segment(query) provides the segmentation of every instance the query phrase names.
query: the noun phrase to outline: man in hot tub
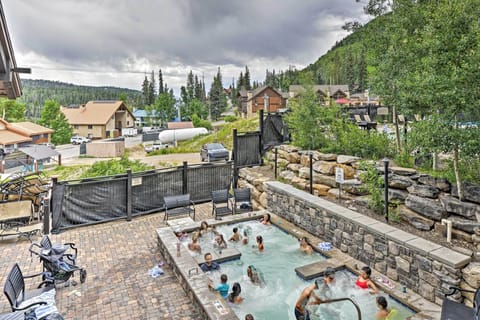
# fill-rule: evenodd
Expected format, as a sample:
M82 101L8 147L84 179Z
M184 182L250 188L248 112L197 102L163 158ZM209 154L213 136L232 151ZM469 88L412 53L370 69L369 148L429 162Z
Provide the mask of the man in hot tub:
M314 292L314 290L317 290L323 287L327 287L334 281L335 275L335 271L331 268L327 268L324 274L324 280L318 279L312 284L305 288L302 292L295 305L294 312L295 316L297 320L310 320L309 312L306 307L307 305L318 304L324 303L330 301L320 299Z

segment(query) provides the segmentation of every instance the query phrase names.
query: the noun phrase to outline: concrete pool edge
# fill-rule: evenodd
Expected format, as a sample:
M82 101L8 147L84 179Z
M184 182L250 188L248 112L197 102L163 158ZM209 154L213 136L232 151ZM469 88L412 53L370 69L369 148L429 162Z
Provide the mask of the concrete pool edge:
M212 319L239 319L227 303L214 293L207 289L208 276L202 272L198 266L198 262L185 247L181 246L180 257L177 257L176 238L173 231L179 229L179 225L174 225L157 230L159 241L159 248L179 280L184 290L205 318ZM397 282L372 269L372 277L379 288L395 299L417 312L408 319L439 319L441 310L439 306L427 300L410 290L406 293L402 292L402 286ZM318 251L329 259L332 264L342 265L351 272L358 274L358 270L364 263L355 259L335 248L328 251ZM312 244L324 241L322 239L309 233L301 228L270 212L272 219L272 223L284 231L296 237L306 236ZM257 219L267 211L258 211L256 212L227 216L220 220L206 220L211 225L219 225L235 223ZM200 222L192 220L190 224L185 224L181 227L181 231L193 231L199 227ZM388 280L396 286L392 289L380 282L375 281L375 277ZM217 309L218 303L222 304L223 312ZM198 270L193 272L190 270Z

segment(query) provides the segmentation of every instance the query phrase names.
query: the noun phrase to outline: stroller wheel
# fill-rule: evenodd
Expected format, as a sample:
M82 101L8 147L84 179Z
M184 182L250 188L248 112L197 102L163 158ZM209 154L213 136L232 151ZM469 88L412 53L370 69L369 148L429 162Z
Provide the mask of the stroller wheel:
M87 273L85 269L81 269L80 272L80 282L83 283L84 283L86 279Z

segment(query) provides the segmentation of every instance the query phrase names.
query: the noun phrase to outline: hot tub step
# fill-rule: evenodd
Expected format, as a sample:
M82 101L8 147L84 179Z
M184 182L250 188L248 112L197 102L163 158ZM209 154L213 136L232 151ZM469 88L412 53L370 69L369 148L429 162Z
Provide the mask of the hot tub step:
M296 268L295 271L299 277L305 280L309 280L317 278L323 276L324 271L329 267L338 270L346 267L345 265L339 261L337 261L334 259L327 259L329 260L320 261Z

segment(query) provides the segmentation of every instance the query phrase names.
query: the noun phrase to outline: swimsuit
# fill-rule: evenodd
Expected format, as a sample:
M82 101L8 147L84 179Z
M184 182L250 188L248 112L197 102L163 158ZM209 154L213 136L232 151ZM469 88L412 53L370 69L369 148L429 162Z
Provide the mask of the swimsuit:
M369 288L368 284L368 280L366 281L360 281L360 279L357 279L356 284L359 287L364 289L368 289Z

